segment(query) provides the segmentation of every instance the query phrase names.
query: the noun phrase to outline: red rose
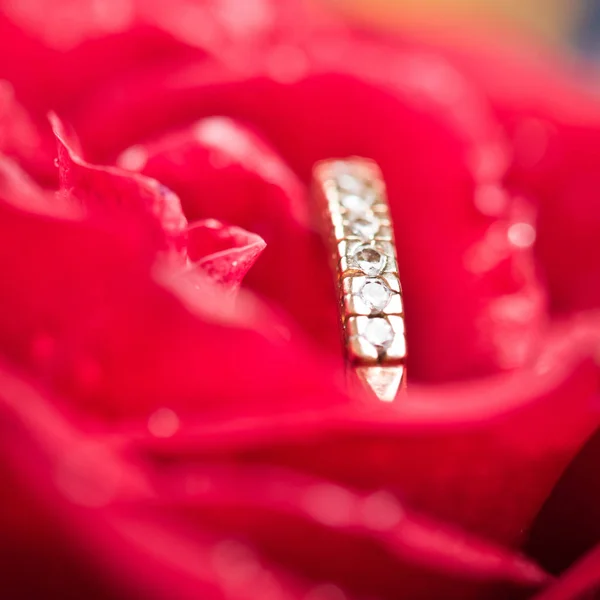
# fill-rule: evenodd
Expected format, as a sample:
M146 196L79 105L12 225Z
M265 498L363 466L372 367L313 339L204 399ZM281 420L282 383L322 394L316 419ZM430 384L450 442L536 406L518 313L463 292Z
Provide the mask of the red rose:
M539 600L575 599L600 587L599 395L600 301L600 104L573 69L528 47L373 37L291 2L252 0L202 2L33 0L0 3L0 235L0 410L2 598L191 599L535 598ZM307 186L315 160L356 154L378 160L388 184L406 303L410 391L395 405L382 405L345 389L333 289L323 246L310 225Z

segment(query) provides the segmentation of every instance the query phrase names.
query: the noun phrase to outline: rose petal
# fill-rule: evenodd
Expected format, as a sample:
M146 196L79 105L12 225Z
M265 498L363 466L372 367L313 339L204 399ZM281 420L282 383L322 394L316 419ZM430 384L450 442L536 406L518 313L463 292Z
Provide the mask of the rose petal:
M327 361L321 361L288 326L247 294L234 305L213 285L184 279L174 280L173 264L156 257L156 248L143 231L115 227L112 219L108 228L104 220L68 221L22 212L7 204L0 204L0 231L3 241L0 251L0 276L11 283L2 294L0 316L0 341L4 353L89 408L107 415L145 414L166 405L178 410L198 410L200 398L216 407L227 398L252 413L264 402L276 409L347 402ZM290 381L297 379L297 400L288 394ZM27 251L15 255L14 249L22 246L28 240Z
M600 137L600 110L592 83L598 77L595 66L567 59L527 42L514 40L509 45L486 37L485 41L472 32L457 44L432 39L428 45L442 51L484 91L491 101L492 107L510 136L514 149L515 160L510 173L510 182L537 202L540 212L536 254L543 266L551 295L552 308L561 313L600 306L600 251L596 240L600 237L600 209L595 197L600 169L597 148ZM514 82L528 82L516 86Z
M181 233L187 224L177 197L158 182L150 178L120 170L114 167L101 167L85 162L75 148L76 142L72 140L58 117L51 114L50 118L58 144L59 156L58 161L62 193L77 199L89 211L106 211L124 220L129 214L147 224L149 230L155 229L154 235L160 237L164 235L169 246L177 247Z
M151 77L163 68L168 72L184 62L196 65L209 55L241 69L251 66L257 48L276 42L278 52L273 61L274 69L285 76L291 65L298 64L298 56L292 45L296 39L303 38L319 29L318 12L312 6L310 12L299 1L257 0L226 5L178 0L167 5L157 0L107 0L100 10L94 0L32 0L24 5L4 0L4 9L0 11L0 38L10 51L0 56L0 76L12 82L26 107L41 118L51 109L70 118L84 96L95 96L99 85L108 81L126 82L133 73L147 72ZM327 18L327 31L340 29L340 24Z
M246 462L287 466L362 489L373 490L386 487L402 495L411 505L490 538L513 545L519 544L563 471L600 423L596 403L598 368L590 358L598 344L600 332L597 315L586 322L577 321L559 329L545 341L546 351L532 368L466 386L428 391L415 388L395 407L382 406L379 411L367 411L351 404L335 410L296 412L293 417L266 414L247 423L224 419L209 424L206 419L182 423L177 435L167 440L143 440L159 458L179 461L232 455Z
M259 263L246 280L248 286L286 309L324 349L332 349L336 356L341 356L340 340L332 278L323 258L319 237L308 227L308 209L305 189L271 146L246 126L225 117L210 117L182 130L170 133L154 141L129 148L118 159L123 167L138 170L165 183L179 195L187 219L213 218L230 222L260 235L268 243Z
M166 491L163 509L173 510L193 526L197 521L221 534L240 535L251 540L274 559L319 579L332 580L360 594L371 593L394 597L402 590L416 598L447 594L462 589L464 594L475 584L497 582L536 586L547 581L547 575L523 558L464 534L457 530L414 513L386 491L380 490L372 494L355 494L345 488L323 481L300 477L288 472L221 466L212 469L201 468L190 471L176 469L160 486Z
M172 35L136 19L126 31L120 31L119 13L127 19L129 1L104 4L100 14L94 2L80 1L74 6L70 0L36 0L25 5L2 1L3 8L0 12L0 36L7 51L0 56L0 76L12 83L21 102L41 122L50 109L69 116L87 94L93 95L101 82L126 78L133 72L156 68L158 64L173 66L187 60L201 60L205 53L173 39ZM88 20L80 18L87 7ZM118 25L117 30L111 29L110 22ZM65 18L69 13L76 18Z
M226 113L258 126L305 182L314 160L340 153L364 153L381 161L390 186L404 271L411 351L411 373L420 379L438 380L520 368L515 377L498 377L469 389L414 391L398 413L385 406L379 416L357 410L337 388L331 366L320 367L320 347L306 348L287 325L246 295L235 313L231 302L206 282L172 281L173 265L156 253L158 244L148 239L157 219L140 218L148 211L134 209L132 232L92 215L57 215L30 184L16 192L14 173L0 188L7 201L1 208L0 230L8 246L0 254L0 276L8 283L0 305L0 340L7 356L30 374L67 393L69 404L92 414L118 414L138 424L139 416L154 437L179 428L161 447L139 443L139 426L118 438L129 452L150 448L152 457L174 456L184 462L188 455L291 466L369 489L383 479L401 494L407 481L409 503L516 544L566 465L597 426L597 368L590 359L598 344L598 328L592 316L545 333L546 294L534 269L534 255L540 257L549 283L554 313L597 306L598 232L598 220L592 206L596 179L598 114L587 93L570 89L563 79L533 68L515 69L520 53L510 62L489 62L479 48L473 62L482 74L483 92L475 92L443 62L382 45L317 35L310 43L266 48L261 66L256 62L264 49L236 63L246 49L229 51L231 73L217 61L180 68L188 59L166 44L165 62L158 68L137 59L103 63L103 50L121 46L101 43L64 59L28 44L26 36L6 37L5 18L0 15L0 36L10 47L0 71L15 74L16 88L25 105L41 107L57 99L74 110L94 158L109 161L126 145L203 116ZM517 155L506 187L503 180L507 153L495 129L505 125ZM318 255L306 262L324 282L328 274ZM536 215L506 193L525 195L541 216ZM570 588L573 593L594 581L585 574ZM293 411L286 418L270 415L284 404ZM144 544L162 539L153 530L143 532ZM224 356L235 360L235 378L222 362ZM201 428L188 421L187 410L203 421ZM140 195L134 184L124 196L128 201ZM100 176L89 189L96 193L105 184ZM32 75L30 64L44 65L43 74ZM581 551L578 540L568 539L567 549ZM173 32L181 4L169 15ZM258 28L262 41L272 33L268 26ZM547 99L541 109L529 109L543 96ZM127 522L130 540L140 532ZM123 36L125 48L140 38ZM544 349L542 358L534 362L537 346ZM485 95L491 98L492 114L487 113ZM96 100L81 101L86 89ZM185 22L175 34L185 39ZM94 78L113 83L95 86Z
M99 444L67 421L56 410L56 406L65 403L50 398L2 367L0 371L0 408L2 473L12 484L5 494L0 518L3 534L0 539L0 551L8 558L0 574L3 592L13 599L26 600L41 594L46 597L105 599L141 598L159 600L176 597L185 600L201 597L210 599L253 600L257 594L279 592L281 599L296 600L305 599L315 585L301 576L284 573L276 565L231 539L215 537L200 529L183 529L170 520L150 515L145 510L132 512L132 500L146 500L154 494L147 483L153 478L137 464L127 463L108 447ZM243 565L254 568L242 570Z
M193 264L193 270L199 269L217 283L234 288L240 285L242 280L258 258L267 244L261 238L238 227L229 226L213 219L194 222L187 230L187 257Z
M172 469L169 473L153 471L150 464L127 460L110 445L97 443L93 435L83 433L55 409L60 403L47 397L5 369L0 369L0 413L10 428L0 442L11 467L20 474L18 488L11 490L11 501L21 492L28 502L43 503L39 517L78 525L67 546L60 544L58 568L71 550L77 551L77 570L88 563L83 584L96 575L99 564L103 564L105 586L119 585L131 590L153 584L152 598L181 589L187 599L190 584L216 590L233 585L233 598L244 598L242 590L236 590L233 557L255 564L258 557L251 551L233 543L210 543L222 535L246 538L273 561L264 566L292 596L297 584L278 573L278 562L309 580L346 582L350 588L374 590L393 599L401 588L420 599L462 591L465 598L497 581L519 586L538 586L548 578L541 570L525 559L406 510L390 494L359 495L333 485L283 472L231 469ZM322 547L329 560L314 561L314 552ZM204 568L189 568L205 555ZM52 530L54 542L59 543L60 530ZM13 521L12 528L18 531L25 523ZM209 536L205 528L216 531ZM174 522L168 514L178 515ZM271 527L263 527L266 518Z

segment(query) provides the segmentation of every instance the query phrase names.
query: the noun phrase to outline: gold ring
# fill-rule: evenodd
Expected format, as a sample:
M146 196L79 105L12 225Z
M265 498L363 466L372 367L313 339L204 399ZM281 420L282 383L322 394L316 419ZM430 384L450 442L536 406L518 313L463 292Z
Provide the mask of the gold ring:
M374 161L356 157L321 161L315 165L313 172L313 191L323 236L330 250L339 298L341 328L347 361L350 371L382 401L392 402L406 385L406 341L402 292L398 270L393 229L384 181L380 169Z

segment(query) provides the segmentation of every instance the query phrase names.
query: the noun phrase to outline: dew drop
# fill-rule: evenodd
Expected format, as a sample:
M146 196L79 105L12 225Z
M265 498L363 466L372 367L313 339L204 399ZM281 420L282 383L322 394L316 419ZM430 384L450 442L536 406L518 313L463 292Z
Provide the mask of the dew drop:
M534 227L528 223L521 222L519 223L515 223L510 226L508 230L508 238L511 244L519 248L524 249L531 247L534 243L536 238L536 232Z
M145 148L139 144L128 148L118 158L117 162L120 167L124 169L136 172L140 171L146 166L148 158L148 154Z
M336 526L344 525L349 522L351 509L353 505L353 496L346 490L340 487L329 484L320 484L314 486L307 491L304 498L304 505L309 514L318 521L327 525Z
M400 505L394 497L389 492L381 491L368 496L363 502L362 511L363 520L366 526L372 529L379 530L388 530L398 525L402 518L404 513Z
M173 436L178 430L180 426L180 421L178 416L173 410L166 408L160 408L149 416L148 423L148 428L151 434L157 437L166 438Z

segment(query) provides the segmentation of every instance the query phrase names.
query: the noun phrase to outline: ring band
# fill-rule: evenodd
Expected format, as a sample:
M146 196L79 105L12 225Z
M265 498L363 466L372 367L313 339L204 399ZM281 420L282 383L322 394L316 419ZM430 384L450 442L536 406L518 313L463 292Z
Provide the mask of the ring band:
M313 189L324 237L330 249L340 303L340 317L345 351L348 365L361 381L382 401L391 402L396 398L399 390L405 387L406 371L405 367L406 344L402 293L398 271L393 229L385 186L380 169L374 161L353 157L345 159L326 160L316 164L313 171Z

